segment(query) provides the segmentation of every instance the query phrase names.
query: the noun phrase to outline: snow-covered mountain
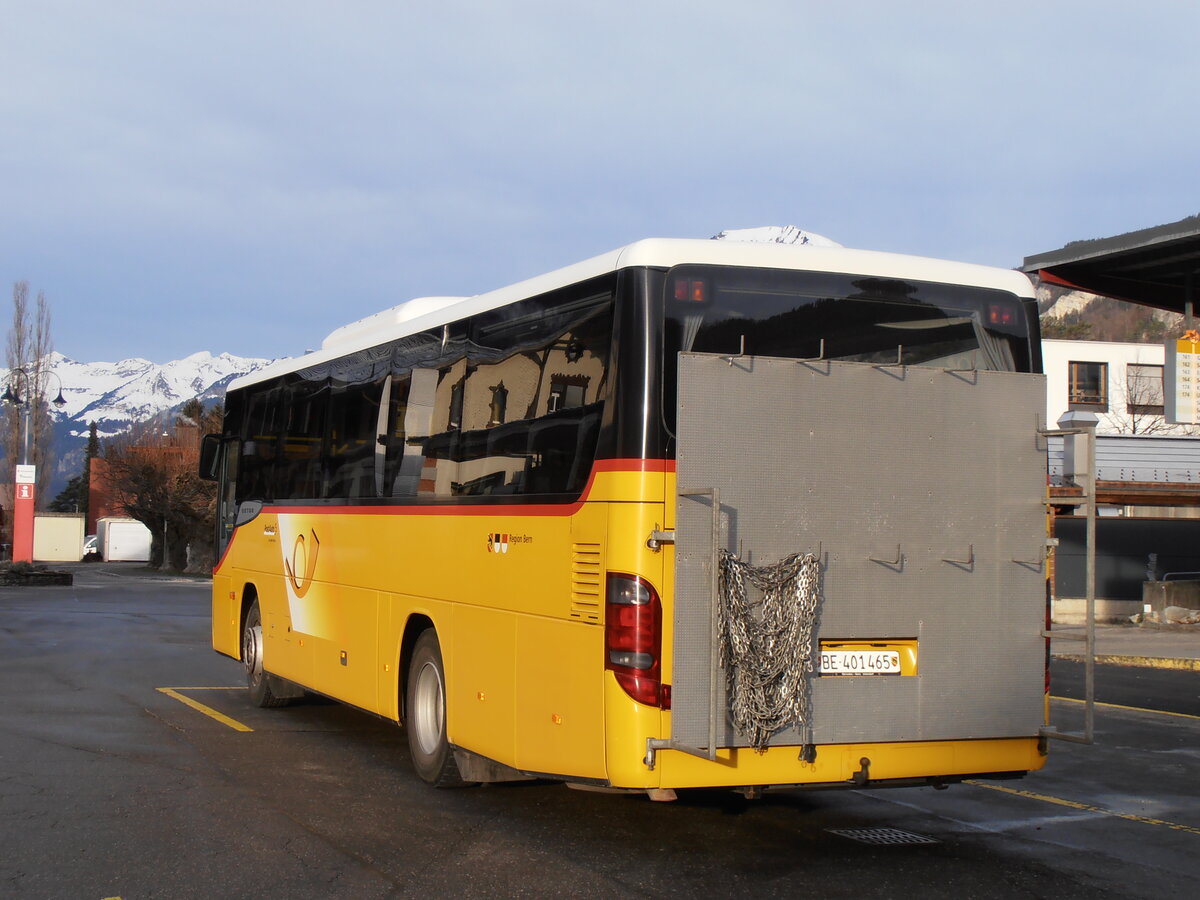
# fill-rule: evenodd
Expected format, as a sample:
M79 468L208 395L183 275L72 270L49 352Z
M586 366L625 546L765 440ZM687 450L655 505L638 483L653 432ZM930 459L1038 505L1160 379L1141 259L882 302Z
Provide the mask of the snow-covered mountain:
M60 386L65 406L50 408L55 420L54 475L50 486L52 497L65 485L67 480L81 471L90 422L97 422L97 433L101 440L124 432L134 425L168 413L190 399L220 399L231 379L267 366L273 360L237 357L229 354L213 355L207 352L198 352L180 360L159 364L143 359L128 359L117 362L80 362L56 353L51 354L47 367L57 378L48 378L46 384L48 399L53 399ZM8 369L0 367L0 379L20 390L24 389L23 378L11 383Z
M214 355L203 351L169 363L157 364L144 359L128 359L117 362L78 362L56 352L51 355L48 367L58 377L47 379L47 391L52 397L61 382L62 396L66 403L61 409L54 409L55 419L73 435L86 435L89 423L95 420L100 437L109 436L126 431L132 424L146 421L193 398L209 399L221 396L230 379L268 365L272 360L235 357L229 354ZM0 368L0 379L7 380L8 371Z

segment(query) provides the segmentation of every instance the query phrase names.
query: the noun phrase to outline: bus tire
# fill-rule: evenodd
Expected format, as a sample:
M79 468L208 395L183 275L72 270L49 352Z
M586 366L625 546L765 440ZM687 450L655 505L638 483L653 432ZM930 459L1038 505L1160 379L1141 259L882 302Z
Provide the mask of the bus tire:
M444 667L436 632L431 628L422 632L414 645L409 667L406 689L406 717L405 730L414 768L418 776L427 783L439 787L461 786L465 783L460 775L454 754L447 740L446 723L446 707Z
M248 691L252 704L261 708L272 708L284 706L289 702L287 698L276 696L272 689L272 676L263 670L262 656L263 644L261 616L257 600L255 600L248 611L243 631L242 648L242 660L246 672Z

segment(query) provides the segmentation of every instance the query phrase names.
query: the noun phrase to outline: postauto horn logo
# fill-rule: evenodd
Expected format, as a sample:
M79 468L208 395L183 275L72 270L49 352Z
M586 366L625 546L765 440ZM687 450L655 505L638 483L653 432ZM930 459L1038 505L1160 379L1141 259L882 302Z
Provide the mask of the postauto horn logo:
M290 560L284 559L286 573L297 598L303 598L312 585L316 567L320 543L314 530L310 529L308 541L303 533L297 535Z

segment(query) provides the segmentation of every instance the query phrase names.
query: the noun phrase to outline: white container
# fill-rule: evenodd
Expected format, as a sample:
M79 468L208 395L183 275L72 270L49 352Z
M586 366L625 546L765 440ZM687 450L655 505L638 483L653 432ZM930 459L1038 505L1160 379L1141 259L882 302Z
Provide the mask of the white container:
M77 562L81 559L85 524L84 517L79 514L38 513L34 520L33 560L41 562Z
M98 546L104 561L146 561L150 560L151 534L148 528L142 523L130 518L104 517L97 521Z

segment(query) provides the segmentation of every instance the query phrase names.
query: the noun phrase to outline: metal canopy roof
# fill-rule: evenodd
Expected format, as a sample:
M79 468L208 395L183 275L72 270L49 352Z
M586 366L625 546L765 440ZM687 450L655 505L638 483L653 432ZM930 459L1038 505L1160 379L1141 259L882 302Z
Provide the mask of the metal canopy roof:
M1195 299L1195 283L1200 272L1200 216L1194 216L1175 222L1107 238L1073 242L1058 250L1025 258L1022 270L1028 274L1037 274L1043 281L1171 311L1186 313L1185 305Z

